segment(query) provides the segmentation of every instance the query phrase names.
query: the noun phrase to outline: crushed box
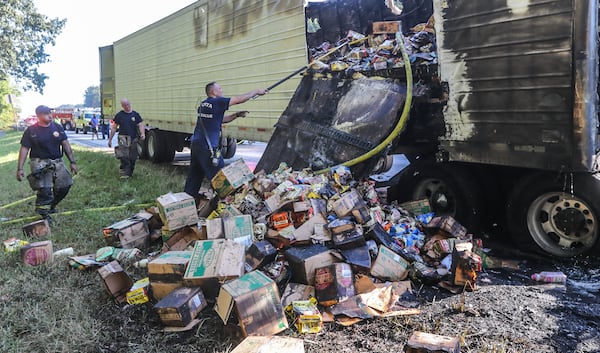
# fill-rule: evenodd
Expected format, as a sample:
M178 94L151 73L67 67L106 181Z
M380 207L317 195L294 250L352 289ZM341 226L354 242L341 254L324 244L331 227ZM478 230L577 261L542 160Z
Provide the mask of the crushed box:
M235 280L233 280L222 285L215 305L215 310L226 325L234 306L235 307L239 322L245 336L252 335L264 335L262 336L274 335L286 329L288 325L281 303L276 283L260 271L253 271Z
M252 243L253 235L254 235L253 226L252 216L248 215L241 215L239 216L229 217L223 219L223 225L225 238L229 239L244 245L245 248L249 248Z
M352 189L352 190L341 195L340 199L336 200L333 204L333 209L338 217L344 217L350 215L353 209L366 205L360 195L356 190Z
M40 238L47 237L51 235L51 230L47 219L41 219L43 220L38 220L27 224L23 226L22 231L23 229L23 234L27 237Z
M163 324L167 326L172 326L183 327L188 325L207 305L207 304L202 291L199 287L193 287L191 288L185 287L176 289L153 306Z
M223 198L237 189L244 184L253 180L254 179L254 175L246 164L243 159L239 159L221 169L212 179L211 183L214 189L220 198Z
M127 293L132 286L133 282L129 275L128 275L117 261L113 261L97 269L103 284L109 294L119 302L125 302Z
M47 240L45 241L35 242L25 245L20 248L20 253L23 263L28 265L35 266L45 263L53 261L53 246L52 241Z
M245 261L245 268L246 272L250 272L254 270L263 265L270 263L274 261L277 255L278 251L269 241L264 240L252 244L246 252Z
M318 244L314 244L303 247L294 247L285 251L285 256L288 261L292 275L293 282L311 285L314 285L314 274L316 268L326 266L340 261L331 254L330 250L326 247Z
M418 200L406 202L399 205L401 208L415 215L419 215L429 213L431 212L431 208L430 204L429 199L425 198L425 199Z
M128 304L143 304L150 301L150 297L149 293L150 289L150 282L148 277L142 279L135 282L126 295L126 300Z
M350 265L345 263L337 263L324 267L320 267L315 270L315 291L316 297L320 305L325 306L331 306L337 303L355 295L355 290L353 282L353 274Z
M296 283L289 282L287 285L281 297L282 306L286 307L294 301L308 300L311 298L315 298L315 288L312 286Z
M169 251L148 263L148 276L150 280L150 285L152 289L152 293L155 299L162 299L175 289L183 286L183 278L188 264L191 258L192 251Z
M149 235L150 235L146 219L140 218L134 216L118 222L104 228L103 233L105 240L107 244L116 247L146 249L149 244Z
M460 224L460 223L450 216L443 216L439 217L435 217L424 227L430 231L435 230L439 230L443 231L453 237L458 238L463 238L466 236L467 232L466 228Z
M187 225L197 225L198 217L195 200L192 196L184 192L178 193L168 193L157 198L157 202L159 210L160 217L167 229L174 230L181 228Z
M192 225L186 226L175 231L163 244L163 252L170 251L183 251L194 242L198 240L203 240L202 234L196 225Z
M409 262L388 248L380 244L377 257L371 269L371 275L372 275L378 278L393 281L399 281L403 280L407 277L410 265Z

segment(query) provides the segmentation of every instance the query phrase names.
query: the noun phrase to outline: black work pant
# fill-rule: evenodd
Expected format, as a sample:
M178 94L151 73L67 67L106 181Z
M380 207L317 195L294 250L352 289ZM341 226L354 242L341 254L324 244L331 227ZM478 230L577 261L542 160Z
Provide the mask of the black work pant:
M224 161L221 156L219 160L218 166L213 166L211 163L211 151L201 144L197 142L192 142L191 147L191 161L188 174L185 185L184 191L190 195L196 198L202 184L204 177L207 177L210 181L224 165Z

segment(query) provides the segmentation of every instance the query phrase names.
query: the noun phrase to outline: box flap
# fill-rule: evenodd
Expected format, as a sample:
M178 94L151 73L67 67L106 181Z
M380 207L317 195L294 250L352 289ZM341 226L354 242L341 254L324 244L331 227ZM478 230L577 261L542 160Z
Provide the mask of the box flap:
M220 291L215 304L214 309L222 320L224 324L226 324L230 316L234 306L234 302L233 298L230 293L222 288L221 286Z

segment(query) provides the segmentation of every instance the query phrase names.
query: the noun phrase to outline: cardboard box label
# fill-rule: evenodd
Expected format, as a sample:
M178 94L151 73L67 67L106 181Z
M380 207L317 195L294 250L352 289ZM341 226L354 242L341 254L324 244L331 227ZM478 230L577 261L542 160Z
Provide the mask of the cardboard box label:
M245 254L245 250L243 245L227 240L208 240L196 242L188 267L183 279L217 278L224 277L238 277L243 274L243 270Z
M43 241L39 242L35 242L24 246L20 248L21 254L21 258L24 263L28 265L35 266L48 262L51 262L53 259L53 246L51 241Z
M196 225L198 221L198 216L194 198L183 191L182 193L170 193L160 196L157 200L160 216L166 227L170 230L174 230L187 225Z
M381 245L376 259L371 270L371 274L382 279L388 279L394 281L400 281L405 279L408 274L409 263L402 257L386 247Z

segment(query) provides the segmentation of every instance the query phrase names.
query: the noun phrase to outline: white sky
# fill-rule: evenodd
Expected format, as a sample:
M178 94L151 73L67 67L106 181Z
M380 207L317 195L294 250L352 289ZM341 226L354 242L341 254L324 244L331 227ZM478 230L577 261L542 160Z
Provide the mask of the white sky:
M99 57L98 48L112 43L150 24L195 2L195 0L33 0L39 12L53 18L66 18L67 22L62 32L56 39L56 45L45 50L50 56L50 62L41 66L39 70L48 76L43 96L37 93L25 92L17 99L23 116L33 115L36 106L42 104L53 107L63 104L82 104L87 86L99 85Z

